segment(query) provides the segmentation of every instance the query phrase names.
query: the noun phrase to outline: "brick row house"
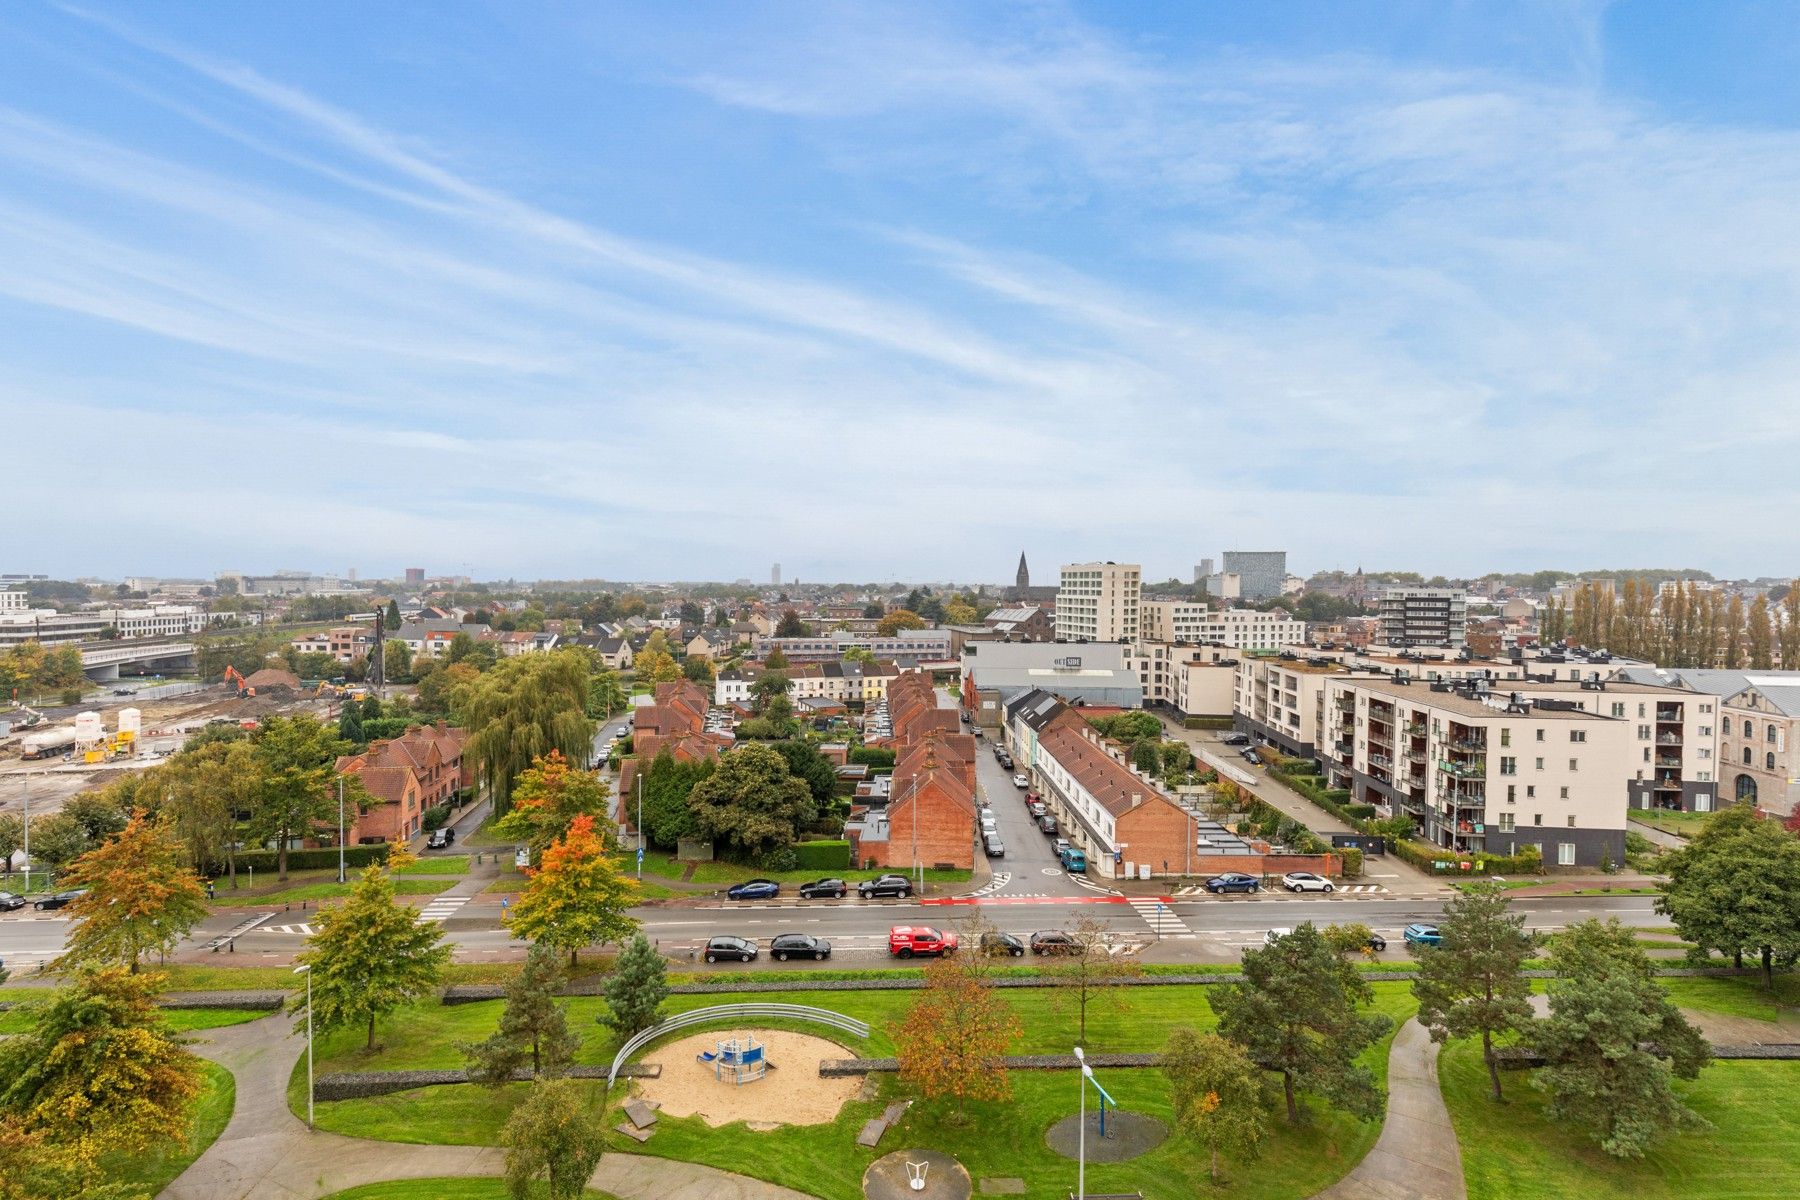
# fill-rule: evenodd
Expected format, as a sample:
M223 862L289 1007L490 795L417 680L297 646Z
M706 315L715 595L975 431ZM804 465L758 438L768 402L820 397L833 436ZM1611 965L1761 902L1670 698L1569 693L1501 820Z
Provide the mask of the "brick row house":
M464 763L463 749L468 733L440 722L429 726L413 726L398 738L373 741L363 752L339 757L335 768L340 774L357 776L374 802L348 815L347 842L362 844L407 840L421 833L424 811L452 801L459 789L473 786L472 768Z
M852 860L858 864L904 870L916 866L966 868L973 867L978 807L974 736L961 731L957 709L940 707L930 676L915 672L899 675L887 688L887 702L894 735L887 744L896 752L895 768L884 794L877 788L865 793L863 803L853 805L845 833L852 844Z
M1111 878L1140 877L1146 867L1151 875L1181 875L1191 868L1199 828L1195 815L1158 789L1153 781L1130 769L1121 750L1104 739L1077 710L1043 690L1031 690L1005 703L1006 731L1018 768L1028 775L1071 844L1085 853L1091 874Z

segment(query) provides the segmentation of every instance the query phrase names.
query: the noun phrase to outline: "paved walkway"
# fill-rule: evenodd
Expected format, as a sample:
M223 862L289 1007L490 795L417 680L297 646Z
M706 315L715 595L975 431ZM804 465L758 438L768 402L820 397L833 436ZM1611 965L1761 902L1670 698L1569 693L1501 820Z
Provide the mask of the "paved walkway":
M291 1018L281 1015L203 1033L198 1052L232 1071L236 1081L236 1105L222 1136L160 1195L160 1200L313 1200L347 1188L383 1180L502 1175L505 1153L494 1147L400 1144L311 1131L287 1109L286 1090L294 1065L305 1050L304 1038L291 1033ZM626 1200L809 1200L804 1193L697 1164L615 1152L605 1155L590 1185Z
M1417 1020L1408 1020L1395 1035L1390 1054L1386 1119L1375 1147L1345 1178L1317 1195L1313 1200L1463 1200L1466 1196L1459 1146L1438 1085L1436 1068L1438 1048Z

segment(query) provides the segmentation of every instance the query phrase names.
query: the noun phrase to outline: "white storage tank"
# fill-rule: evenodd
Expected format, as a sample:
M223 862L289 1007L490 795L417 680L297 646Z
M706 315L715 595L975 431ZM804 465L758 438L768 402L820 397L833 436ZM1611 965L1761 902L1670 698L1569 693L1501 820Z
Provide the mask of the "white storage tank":
M90 745L99 742L104 736L103 726L100 714L90 711L77 714L74 730L76 743L82 746Z
M141 732L141 710L134 707L128 707L121 710L118 715L117 732L121 734L129 733L135 735Z

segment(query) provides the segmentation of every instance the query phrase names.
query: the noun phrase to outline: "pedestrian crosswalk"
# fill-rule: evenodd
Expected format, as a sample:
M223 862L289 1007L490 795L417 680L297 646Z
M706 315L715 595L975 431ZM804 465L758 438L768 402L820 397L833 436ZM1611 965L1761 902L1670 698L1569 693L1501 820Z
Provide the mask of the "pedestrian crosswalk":
M1151 927L1158 937L1190 935L1192 931L1183 920L1161 901L1153 898L1129 900L1130 905Z
M314 927L309 924L289 924L287 925L266 925L261 927L259 932L268 932L311 937L315 931Z
M1379 884L1340 884L1329 894L1314 892L1288 893L1277 885L1273 885L1254 895L1267 899L1305 899L1312 900L1333 898L1337 896L1387 894L1390 890ZM1209 895L1205 885L1186 885L1176 890L1175 895L1183 897L1196 897Z
M967 894L972 897L979 897L994 894L1005 888L1012 881L1012 873L1004 871L994 872L991 882Z
M443 922L460 909L469 899L465 896L440 896L430 901L420 913L418 919L423 922Z

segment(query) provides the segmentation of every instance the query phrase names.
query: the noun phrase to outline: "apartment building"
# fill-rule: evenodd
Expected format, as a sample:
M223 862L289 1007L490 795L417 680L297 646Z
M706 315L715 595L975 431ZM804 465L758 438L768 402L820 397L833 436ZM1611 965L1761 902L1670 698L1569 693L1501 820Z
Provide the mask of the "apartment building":
M1460 650L1466 641L1466 594L1462 589L1405 587L1389 587L1383 593L1378 604L1384 643L1393 648L1427 647Z
M1162 641L1145 641L1130 650L1126 660L1139 675L1145 706L1160 705L1176 709L1183 715L1230 716L1232 711L1237 660L1235 653L1221 646L1178 644Z
M903 630L889 636L838 631L817 636L785 638L758 636L755 640L755 653L765 659L778 648L790 663L840 661L848 650L855 648L866 649L877 658L940 662L953 659L951 631L942 627L914 630Z
M1288 574L1285 551L1240 551L1226 550L1222 556L1221 573L1238 576L1238 593L1244 599L1254 602L1270 599L1283 594Z
M1133 878L1186 873L1192 866L1198 833L1197 817L1158 789L1152 780L1132 771L1117 748L1109 746L1077 711L1047 692L1036 690L1021 694L1006 704L1007 740L1013 748L1017 768L1028 775L1058 823L1063 835L1088 858L1088 873L1103 878Z
M1527 844L1537 845L1547 866L1595 866L1623 862L1628 782L1642 760L1634 721L1581 707L1575 701L1492 687L1481 681L1427 683L1339 676L1324 682L1324 702L1329 711L1325 760L1330 785L1349 789L1356 801L1412 817L1422 839L1455 852L1511 854Z
M328 655L341 664L348 664L367 655L373 643L373 634L369 626L344 626L317 633L301 635L291 639L290 645L298 654L319 653Z
M822 699L845 703L867 703L885 696L888 685L902 672L894 662L848 660L843 662L803 663L782 670L789 680L788 694L795 699ZM714 687L714 702L720 706L748 703L753 685L768 669L760 663L747 663L742 666L718 672Z
M1729 798L1754 804L1759 811L1783 819L1793 814L1800 799L1800 759L1794 748L1800 712L1800 672L1784 672L1752 677L1745 687L1724 700L1721 712L1721 769L1730 773ZM1793 682L1776 682L1783 675Z
M1141 640L1193 644L1214 644L1237 649L1272 650L1305 643L1307 636L1307 623L1281 611L1265 612L1252 609L1209 609L1207 605L1188 601L1144 600L1139 604Z
M1055 616L1055 637L1070 642L1135 642L1140 635L1139 618L1141 594L1141 571L1139 565L1108 562L1065 564L1061 569Z
M961 695L964 708L985 728L997 728L1003 720L1003 703L1024 692L1043 688L1073 703L1138 708L1145 702L1145 690L1132 648L1113 642L1073 644L1059 641L1019 643L993 642L964 644L961 660Z

